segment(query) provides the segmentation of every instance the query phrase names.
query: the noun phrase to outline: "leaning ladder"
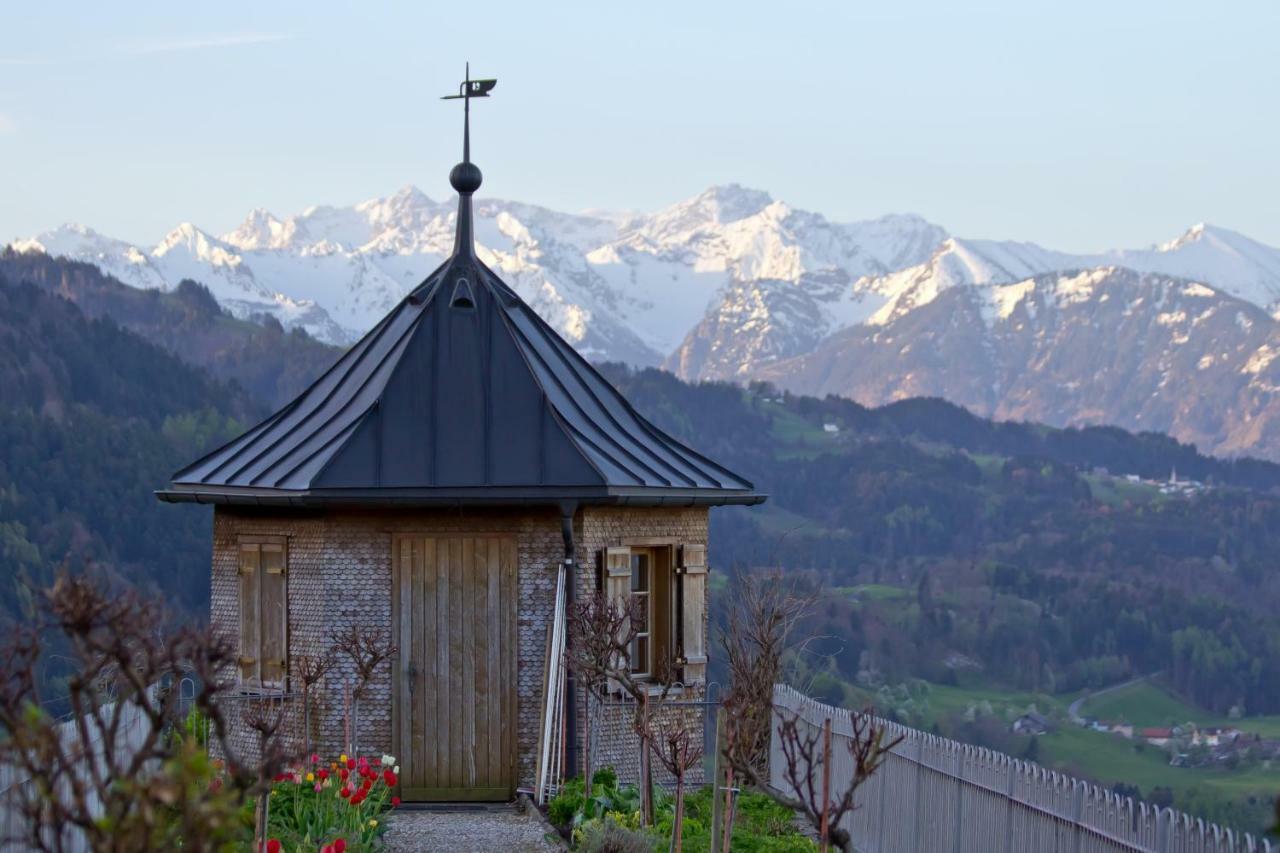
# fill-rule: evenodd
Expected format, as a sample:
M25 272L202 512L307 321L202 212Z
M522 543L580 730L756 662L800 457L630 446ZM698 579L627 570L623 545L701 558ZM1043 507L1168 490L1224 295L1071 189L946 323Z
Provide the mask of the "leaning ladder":
M564 656L566 637L566 565L562 562L558 569L553 617L547 662L542 725L535 794L535 801L541 806L558 791L561 779L564 739L564 698L566 683Z

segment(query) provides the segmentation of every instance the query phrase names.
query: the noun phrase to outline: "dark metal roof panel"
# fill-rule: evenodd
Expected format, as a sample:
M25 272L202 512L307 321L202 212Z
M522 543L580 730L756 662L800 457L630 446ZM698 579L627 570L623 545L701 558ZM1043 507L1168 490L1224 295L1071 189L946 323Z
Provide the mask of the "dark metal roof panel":
M616 503L755 503L762 500L750 483L666 435L640 416L623 397L504 283L470 253L455 254L292 403L251 430L174 475L172 488L159 493L164 500L309 505L328 502L485 502L580 499Z

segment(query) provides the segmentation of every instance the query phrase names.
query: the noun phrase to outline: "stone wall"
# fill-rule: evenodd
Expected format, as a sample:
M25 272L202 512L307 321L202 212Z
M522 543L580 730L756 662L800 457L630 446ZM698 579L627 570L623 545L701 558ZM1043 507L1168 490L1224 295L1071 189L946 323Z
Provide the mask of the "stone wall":
M564 553L559 514L555 509L486 510L470 509L401 511L265 513L220 507L215 512L211 589L211 620L215 627L236 638L239 628L238 575L239 536L274 535L288 538L289 672L297 674L300 656L323 654L349 625L373 626L391 632L391 538L397 532L448 534L508 532L516 535L518 550L518 785L533 786L541 715L546 641L553 605L556 568ZM575 594L584 595L595 592L597 554L608 545L663 541L706 544L708 511L704 508L585 508L576 515L574 525L580 573ZM344 748L343 685L355 683L351 663L341 661L311 698L312 749L328 756ZM391 751L391 667L384 665L360 706L360 751L371 754ZM243 723L240 712L231 713L236 749L252 754L257 739ZM297 744L302 742L301 701L289 699L286 729ZM583 730L585 701L577 702L580 734ZM246 708L260 703L256 700L236 700L236 706Z

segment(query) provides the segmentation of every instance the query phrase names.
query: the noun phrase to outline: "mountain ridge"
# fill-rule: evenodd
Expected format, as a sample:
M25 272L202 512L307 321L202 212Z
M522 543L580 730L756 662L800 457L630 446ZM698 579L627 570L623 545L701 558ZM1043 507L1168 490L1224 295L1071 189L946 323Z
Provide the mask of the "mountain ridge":
M1033 243L965 238L912 213L849 223L793 207L761 190L726 183L651 213L595 211L569 214L533 204L488 198L476 201L479 255L570 343L591 360L666 367L686 379L767 380L802 391L850 394L869 404L909 396L923 387L991 414L1023 411L1015 400L988 401L991 390L1014 386L990 375L996 363L1008 365L1031 344L1014 335L993 333L1039 276L1122 269L1194 283L1272 315L1280 311L1280 251L1225 228L1202 223L1151 247L1082 254L1057 251ZM235 228L217 236L184 222L150 248L116 240L82 226L68 226L12 244L18 251L45 251L94 264L136 288L171 290L187 279L201 282L237 318L267 315L325 341L346 346L378 320L450 253L454 235L455 201L438 201L409 184L392 193L345 206L314 205L287 217L256 207ZM1136 422L1096 374L1044 378L1034 416L1052 425L1105 422L1163 429L1222 453L1257 452L1280 459L1280 441L1253 420L1277 392L1248 365L1269 362L1267 349L1228 358L1236 373L1197 367L1205 358L1222 364L1221 338L1192 331L1179 346L1190 356L1173 360L1186 393L1222 399L1225 410L1193 417L1166 409L1167 422ZM956 288L973 293L943 303L975 302L988 329L973 326L965 354L977 367L917 357L930 341L946 337L955 320L929 306ZM818 382L816 363L848 363L856 356L877 365L877 391L865 397L867 382ZM1125 364L1124 341L1094 339L1091 347ZM1168 349L1164 326L1144 323L1152 352ZM1053 394L1054 380L1097 388L1096 395ZM1099 323L1085 311L1065 313L1086 337ZM915 359L878 346L904 347L907 328L913 329ZM1230 402L1207 384L1210 376L1240 392Z

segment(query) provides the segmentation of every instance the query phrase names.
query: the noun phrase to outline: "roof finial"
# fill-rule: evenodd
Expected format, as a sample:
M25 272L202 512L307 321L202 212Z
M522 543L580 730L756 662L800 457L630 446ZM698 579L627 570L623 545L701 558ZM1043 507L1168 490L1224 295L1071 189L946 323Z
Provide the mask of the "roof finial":
M464 133L463 160L450 171L450 183L459 194L459 209L457 221L457 233L454 254L462 252L474 255L471 197L482 183L481 170L470 161L469 104L471 98L486 97L496 84L496 79L471 80L467 62L465 80L459 85L459 94L442 97L442 99L464 99Z

